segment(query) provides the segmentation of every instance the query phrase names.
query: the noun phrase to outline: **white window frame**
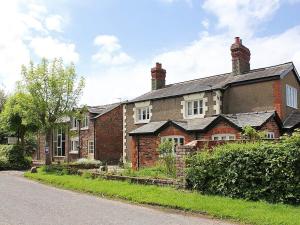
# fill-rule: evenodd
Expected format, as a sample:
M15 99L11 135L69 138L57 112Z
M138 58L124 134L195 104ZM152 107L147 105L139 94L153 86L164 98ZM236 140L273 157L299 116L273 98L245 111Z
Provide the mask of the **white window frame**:
M56 128L58 129L54 129L53 134L54 138L53 139L53 153L55 157L65 157L66 155L66 144L65 146L66 140L66 136L65 132L63 128Z
M208 109L207 102L208 102L208 98L206 97L204 92L200 92L202 93L197 93L183 96L183 101L181 101L181 103L182 107L181 112L183 116L183 119L187 119L204 118L206 113ZM199 104L198 105L197 107L193 107L196 105L195 104ZM200 102L202 102L202 106L200 103ZM198 102L198 103L194 103L194 102ZM192 107L192 112L191 110Z
M88 143L88 154L91 154L89 155L94 154L95 149L94 140L89 140ZM92 146L92 148L90 147ZM92 142L92 145L91 144Z
M173 150L173 154L175 154L176 150L176 146L178 145L175 145L179 143L179 145L184 145L185 141L184 136L172 135L168 136L165 136L161 137L161 143L167 140L172 141L173 145L172 152ZM182 143L181 141L182 139Z
M269 132L269 130L266 134L266 138L269 139L275 139L275 133L273 132Z
M204 110L203 103L203 99L198 99L196 100L186 101L186 116L189 117L193 117L201 115L205 116L204 115Z
M298 107L298 96L297 89L287 84L286 85L286 105L293 108L297 109Z
M71 139L71 144L70 142L71 148L71 153L78 153L79 143L79 139L78 138L75 138Z
M82 125L81 129L88 129L89 127L89 115L87 114L85 114L82 120Z
M212 135L212 140L215 141L225 141L232 140L236 140L236 135L234 134L227 133L223 133L221 134L216 134Z
M138 124L149 123L151 119L152 113L152 104L151 106L150 101L145 101L147 102L141 102L135 103L135 107L133 109L134 113L133 116L135 124Z
M74 117L72 117L71 124L71 130L77 130L79 123L79 121Z

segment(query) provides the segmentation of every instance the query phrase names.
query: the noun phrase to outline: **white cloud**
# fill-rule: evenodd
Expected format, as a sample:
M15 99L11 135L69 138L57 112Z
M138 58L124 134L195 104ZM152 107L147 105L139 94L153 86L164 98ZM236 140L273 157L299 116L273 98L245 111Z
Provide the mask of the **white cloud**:
M263 1L259 0L229 0L217 0L219 1L211 0L205 0L203 5L203 9L211 13L217 17L218 21L217 28L223 28L227 31L233 35L245 36L249 37L253 35L256 28L263 22L271 18L274 13L279 8L280 4L279 0L267 0Z
M113 67L100 71L94 71L94 76L87 81L83 102L90 104L96 104L114 102L120 97L124 99L131 99L150 90L151 79L150 70L156 61L161 62L163 66L167 71L167 83L171 83L194 79L221 73L231 72L231 61L230 46L234 41L234 37L241 35L243 42L251 51L251 69L283 63L292 60L300 71L300 29L300 25L289 29L276 35L260 37L256 37L255 34L259 26L263 27L264 22L272 17L278 7L278 1L266 0L270 3L267 7L262 5L257 1L253 1L253 5L248 1L231 1L235 3L229 3L229 1L214 1L207 0L204 5L204 9L210 12L214 11L218 22L217 26L224 29L219 31L219 34L210 34L204 31L199 38L188 45L178 49L162 52L146 62L138 62L126 67ZM116 43L115 39L101 40L101 43ZM118 44L111 49L120 49ZM102 74L102 76L96 76L96 74ZM214 26L211 22L209 26ZM230 5L226 6L225 2Z
M201 23L204 28L207 29L209 28L210 24L210 23L208 19L204 19Z
M43 56L56 57L62 56L65 57L69 60L78 61L78 54L75 50L75 45L71 43L67 43L63 40L53 37L51 32L55 27L52 20L52 30L49 26L49 18L54 16L49 14L45 5L39 3L35 0L26 1L24 0L11 0L9 1L2 1L0 9L0 30L2 31L0 37L0 84L3 83L8 90L12 90L14 84L20 77L21 64L27 64L31 58L32 60L35 52L37 56L45 55ZM48 25L47 27L46 21L48 21ZM42 43L46 44L43 47ZM60 28L57 25L56 28Z
M92 60L98 63L105 65L122 65L126 64L131 63L135 60L127 54L127 53L123 51L121 46L117 37L112 35L98 35L94 40L94 45L98 47L99 49L96 54L92 55Z
M47 18L46 18L45 22L46 26L48 29L49 30L55 31L58 32L62 32L62 18L63 20L62 16L58 15L52 15Z
M54 38L47 36L49 37L41 37L33 38L30 43L30 46L33 50L36 55L42 58L43 57L50 59L52 59L56 57L60 57L63 58L64 62L77 62L79 59L79 55L76 51L75 49L75 45L71 43L68 43L62 42Z

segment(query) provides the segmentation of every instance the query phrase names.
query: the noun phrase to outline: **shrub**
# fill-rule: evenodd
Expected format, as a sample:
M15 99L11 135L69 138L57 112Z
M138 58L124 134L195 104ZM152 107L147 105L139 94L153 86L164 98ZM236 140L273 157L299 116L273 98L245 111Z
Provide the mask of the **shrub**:
M61 175L75 175L79 174L78 170L79 169L70 167L66 164L62 164L58 165L52 164L53 165L48 165L42 166L41 170L46 173Z
M70 166L75 167L79 169L90 169L99 168L102 164L102 162L98 160L83 158L81 158L76 161L69 164Z
M187 181L188 187L199 190L201 193L227 196L237 198L242 198L252 200L265 200L272 203L278 202L296 204L300 204L300 133L295 133L292 137L288 137L279 143L253 142L228 144L216 147L212 153L205 152L196 154L187 160L188 167L187 170Z
M163 162L164 162L167 174L172 175L170 176L175 176L176 171L175 160L175 156L173 152L173 142L169 141L170 140L166 140L161 143L160 143L158 147L158 151Z
M31 164L31 159L30 157L26 157L24 153L24 149L21 146L17 145L0 145L0 170L14 169L18 170L22 170L30 168Z

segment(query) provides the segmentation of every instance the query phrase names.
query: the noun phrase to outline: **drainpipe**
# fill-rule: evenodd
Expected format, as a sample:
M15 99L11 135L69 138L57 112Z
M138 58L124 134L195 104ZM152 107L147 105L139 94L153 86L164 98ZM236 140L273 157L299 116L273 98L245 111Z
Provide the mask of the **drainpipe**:
M81 120L78 120L78 157L80 160L81 152L81 142L80 138L81 124Z
M139 170L140 164L140 138L138 134L137 139L137 170Z
M98 119L94 118L93 120L94 132L94 159L96 159L96 120Z

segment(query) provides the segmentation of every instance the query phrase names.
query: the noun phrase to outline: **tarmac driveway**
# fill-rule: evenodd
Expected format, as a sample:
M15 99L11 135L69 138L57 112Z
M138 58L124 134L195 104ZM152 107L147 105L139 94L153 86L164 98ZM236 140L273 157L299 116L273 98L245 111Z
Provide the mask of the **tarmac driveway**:
M150 208L92 196L84 194L59 189L28 180L22 177L22 173L13 171L7 172L0 172L0 225L92 225L96 224L103 225L162 225L166 224L173 225L203 225L228 225L230 224L204 217L189 215L191 214L183 214L175 211L161 210L154 208Z

